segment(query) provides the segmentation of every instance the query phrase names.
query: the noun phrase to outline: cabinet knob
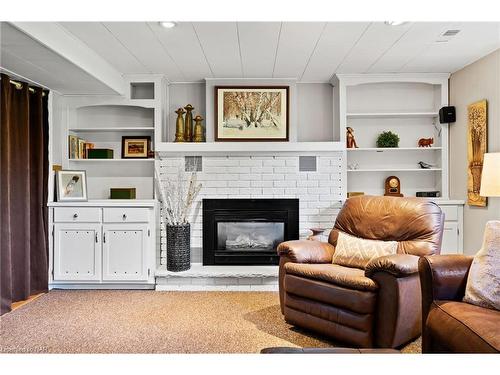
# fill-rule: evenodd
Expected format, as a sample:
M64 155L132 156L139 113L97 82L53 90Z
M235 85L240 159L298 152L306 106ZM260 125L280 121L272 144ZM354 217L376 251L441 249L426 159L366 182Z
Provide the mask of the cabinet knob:
M74 219L78 218L78 214L76 212L73 216Z
M126 214L122 214L124 215L122 216L123 220L126 220L127 216Z

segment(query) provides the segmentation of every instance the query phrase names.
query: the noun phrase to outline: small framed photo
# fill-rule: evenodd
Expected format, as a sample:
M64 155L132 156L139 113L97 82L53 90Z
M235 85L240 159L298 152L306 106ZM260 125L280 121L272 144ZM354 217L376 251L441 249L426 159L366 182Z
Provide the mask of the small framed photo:
M137 137L129 136L122 136L122 158L148 158L149 156L148 154L150 150L151 136L135 136Z
M59 202L63 202L88 201L87 189L86 172L87 171L64 170L59 170L56 175L57 189L57 198Z

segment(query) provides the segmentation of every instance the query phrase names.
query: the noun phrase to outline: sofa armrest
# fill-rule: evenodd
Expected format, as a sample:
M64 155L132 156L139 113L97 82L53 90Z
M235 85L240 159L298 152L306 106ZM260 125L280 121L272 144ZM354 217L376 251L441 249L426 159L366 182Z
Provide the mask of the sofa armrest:
M473 258L472 256L468 256L456 254L445 255L425 256L420 259L419 264L419 271L422 288L423 297L430 303L434 300L461 300L464 295L468 274Z
M418 273L418 265L419 257L414 255L406 254L396 254L392 255L383 256L373 259L366 265L365 272L365 276L371 278L376 272L386 272L396 277L404 277Z
M333 255L335 249L334 246L326 242L313 241L309 240L293 240L280 243L278 246L277 251L279 256L288 258L291 261L295 263L331 263Z

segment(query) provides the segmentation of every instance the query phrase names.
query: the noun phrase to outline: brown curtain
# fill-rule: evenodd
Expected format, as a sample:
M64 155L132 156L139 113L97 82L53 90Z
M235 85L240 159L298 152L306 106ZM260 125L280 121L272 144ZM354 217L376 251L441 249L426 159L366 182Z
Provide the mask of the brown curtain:
M0 241L1 249L0 265L1 271L1 315L10 311L12 302L23 300L36 293L46 291L48 287L48 227L47 223L48 161L48 92L43 95L42 89L36 87L32 93L24 82L21 89L10 83L10 78L2 73L0 98L1 104L0 162L1 170L0 192L1 206L1 237Z

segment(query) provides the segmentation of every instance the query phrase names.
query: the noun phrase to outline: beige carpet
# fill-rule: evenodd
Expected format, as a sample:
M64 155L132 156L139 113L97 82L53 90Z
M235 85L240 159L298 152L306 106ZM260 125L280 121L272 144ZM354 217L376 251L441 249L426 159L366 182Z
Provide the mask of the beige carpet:
M165 292L143 291L52 291L0 318L0 351L14 353L249 353L258 353L263 347L276 346L325 347L340 345L293 327L285 323L280 312L278 294L273 292ZM403 352L420 353L420 344L418 340L404 348Z

